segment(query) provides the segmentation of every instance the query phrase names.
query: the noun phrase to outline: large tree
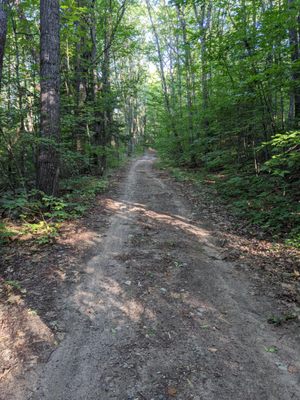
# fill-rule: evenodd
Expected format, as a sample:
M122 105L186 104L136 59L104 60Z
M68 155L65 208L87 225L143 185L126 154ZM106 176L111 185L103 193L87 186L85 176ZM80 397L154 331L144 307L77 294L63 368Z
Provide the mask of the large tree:
M7 0L0 0L0 86L1 88L2 74L3 62L5 46L6 41L7 29L7 9L6 11L7 4Z
M41 93L41 143L38 157L37 186L40 190L48 194L53 195L57 193L58 188L59 166L59 151L58 147L60 138L60 39L59 0L40 0L40 71Z
M300 86L299 84L300 78L299 57L300 59L299 38L299 23L300 17L299 10L299 6L295 0L288 0L289 14L289 37L291 58L291 62L292 74L291 73L292 88L290 98L289 122L291 128L299 128L300 114Z

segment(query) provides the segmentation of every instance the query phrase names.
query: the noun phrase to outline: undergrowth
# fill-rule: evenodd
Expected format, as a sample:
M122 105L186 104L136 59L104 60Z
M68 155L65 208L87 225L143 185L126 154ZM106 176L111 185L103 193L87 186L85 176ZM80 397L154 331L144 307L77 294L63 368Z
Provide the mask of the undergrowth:
M61 181L61 197L48 196L36 190L27 191L21 190L14 192L5 192L0 200L0 211L3 219L0 225L0 243L4 244L13 239L17 239L29 235L30 238L34 238L38 244L46 244L51 242L58 236L60 226L63 221L69 220L81 217L89 207L96 195L104 191L108 187L108 182L106 178L100 178L93 176L79 176Z
M257 176L248 174L244 172L237 173L229 170L216 173L205 170L193 170L175 167L167 162L162 162L161 166L168 169L176 180L181 181L192 181L196 186L209 185L214 187L226 206L230 209L232 213L257 227L266 234L270 236L275 240L282 240L289 246L300 248L300 205L297 199L296 190L297 184L290 185L286 183L282 177L269 175L264 172Z

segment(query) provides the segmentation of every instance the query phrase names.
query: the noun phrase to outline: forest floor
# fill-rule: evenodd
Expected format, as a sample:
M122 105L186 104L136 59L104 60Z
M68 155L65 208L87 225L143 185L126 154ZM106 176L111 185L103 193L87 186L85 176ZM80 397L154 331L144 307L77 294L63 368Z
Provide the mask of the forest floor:
M2 278L19 282L18 287L1 289L0 400L164 400L168 399L195 400L272 400L300 399L299 279L295 252L283 250L266 241L248 237L207 194L185 182L175 182L168 173L155 167L156 156L149 153L134 160L114 176L114 183L106 193L99 196L95 205L85 217L65 224L55 244L42 247L30 243L12 244L2 253Z

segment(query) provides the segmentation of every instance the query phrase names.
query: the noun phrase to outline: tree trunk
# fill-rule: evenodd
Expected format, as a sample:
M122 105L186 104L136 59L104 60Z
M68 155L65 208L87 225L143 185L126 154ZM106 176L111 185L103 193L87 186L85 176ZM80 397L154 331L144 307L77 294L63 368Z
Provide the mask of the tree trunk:
M196 4L194 4L194 12L201 34L200 43L201 41L201 78L202 100L202 105L203 123L205 134L207 136L209 125L209 120L207 114L209 100L208 77L206 54L207 50L207 34L210 28L211 22L212 5L212 1L209 0L207 5L204 1L201 8L201 16L200 18Z
M3 62L5 47L7 31L7 13L6 9L7 5L7 0L0 0L0 90L1 88L2 76Z
M189 143L191 147L191 158L192 156L191 163L194 164L195 162L195 155L193 151L192 152L192 147L194 139L193 107L192 96L192 82L191 53L190 44L187 38L187 32L185 16L184 7L177 6L177 14L178 18L181 28L183 45L184 47L184 64L185 68L186 88L186 100L188 119Z
M38 158L37 185L38 189L50 195L56 195L58 188L59 166L59 151L57 147L60 139L60 95L59 91L60 87L60 34L59 11L59 0L41 0L40 3L40 68L41 90L41 142Z
M158 34L153 20L150 3L149 0L146 0L146 3L149 17L153 33L157 51L159 62L161 82L164 99L165 105L166 110L170 119L170 123L173 134L177 139L178 135L177 130L176 128L175 123L173 116L173 113L171 108L168 90L166 77L164 67L163 56L161 48Z
M94 1L92 2L85 0L77 0L77 7L86 8L87 12L83 13L76 25L78 38L77 40L75 57L76 61L75 68L75 93L76 107L75 111L76 115L76 120L74 132L75 146L77 152L84 153L85 144L87 140L87 130L86 111L88 107L88 102L93 100L93 81L90 80L93 60L93 45L91 33L91 29L95 29L94 24Z
M112 115L111 92L110 76L111 70L111 55L109 43L111 39L111 16L112 8L111 1L109 1L108 10L108 14L106 17L105 38L104 43L104 57L102 65L102 85L103 107L104 105L103 114L103 135L102 150L103 152L101 160L102 167L105 171L107 162L107 151L106 147L110 144L111 140Z
M292 85L290 99L289 122L290 128L299 128L300 116L300 69L298 64L300 56L299 41L299 13L297 10L295 0L288 0L288 4L290 13L291 13L289 25L289 40L291 56L292 70L291 75L292 81Z

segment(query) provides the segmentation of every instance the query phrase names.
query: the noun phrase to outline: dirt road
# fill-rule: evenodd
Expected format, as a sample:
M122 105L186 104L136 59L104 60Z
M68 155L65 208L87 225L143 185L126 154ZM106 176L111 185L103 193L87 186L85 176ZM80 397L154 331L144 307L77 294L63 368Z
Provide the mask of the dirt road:
M155 157L146 155L133 162L125 179L116 195L106 199L106 208L111 214L109 227L94 243L92 255L87 254L81 270L82 279L64 299L63 317L66 328L66 336L45 364L38 367L28 376L26 387L15 388L14 393L7 394L6 399L23 400L152 400L176 399L187 400L243 400L300 399L300 346L298 338L293 339L268 323L267 319L276 309L275 301L264 294L253 295L249 273L228 262L223 261L219 249L215 244L213 229L194 221L188 201L170 186L170 181L153 168Z

